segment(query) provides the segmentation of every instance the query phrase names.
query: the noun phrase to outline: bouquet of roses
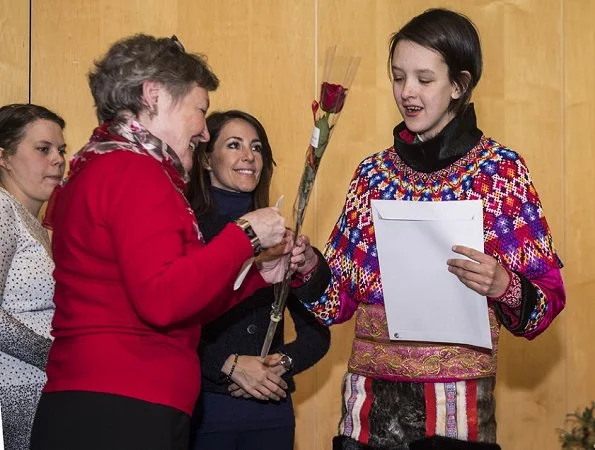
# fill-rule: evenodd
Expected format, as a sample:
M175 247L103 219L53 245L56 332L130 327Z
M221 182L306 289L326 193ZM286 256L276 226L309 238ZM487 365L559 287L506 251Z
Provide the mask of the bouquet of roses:
M306 154L305 163L293 209L293 216L294 222L293 231L294 239L299 235L318 169L326 150L337 121L344 106L349 89L359 66L360 58L353 56L336 56L336 47L332 47L327 50L325 62L325 66L319 99L312 102L312 109L314 128ZM282 318L286 300L290 289L289 265L287 266L284 281L275 285L275 300L272 307L270 324L261 353L262 358L267 356L278 323Z

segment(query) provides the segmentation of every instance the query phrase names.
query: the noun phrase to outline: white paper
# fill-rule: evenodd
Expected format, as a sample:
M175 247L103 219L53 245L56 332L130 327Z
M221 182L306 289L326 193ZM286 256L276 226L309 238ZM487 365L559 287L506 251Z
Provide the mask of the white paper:
M318 148L319 145L320 129L314 126L311 138L311 146L314 148Z
M492 349L486 298L468 288L453 274L448 271L447 259L464 257L451 251L453 245L463 245L484 252L482 200L426 202L389 200L372 200L371 204L389 333L391 340L438 342L463 344Z
M233 290L236 291L241 287L241 285L255 260L253 256L247 260L246 261L242 267L234 283Z

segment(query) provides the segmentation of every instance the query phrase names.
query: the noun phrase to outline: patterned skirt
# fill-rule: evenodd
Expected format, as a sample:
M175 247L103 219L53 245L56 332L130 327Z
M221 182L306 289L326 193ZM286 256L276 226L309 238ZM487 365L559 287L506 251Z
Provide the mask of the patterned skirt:
M363 444L359 448L407 450L412 442L434 435L465 441L488 443L496 443L495 399L494 394L495 379L493 377L454 382L424 383L387 381L347 372L343 381L343 409L341 421L339 425L339 435L343 436L343 449L358 448L357 446L349 446L349 442Z

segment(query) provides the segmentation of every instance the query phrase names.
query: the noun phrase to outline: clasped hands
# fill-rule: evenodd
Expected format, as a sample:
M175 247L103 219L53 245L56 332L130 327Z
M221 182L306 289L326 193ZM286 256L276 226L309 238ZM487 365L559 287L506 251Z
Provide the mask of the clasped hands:
M281 378L286 370L281 363L282 354L276 353L267 356L264 360L260 357L248 355L240 355L237 360L237 363L231 378L232 382L228 388L228 390L233 397L254 398L267 401L269 400L278 401L287 396L286 391L288 387L286 382ZM230 355L222 367L222 372L226 374L230 371L233 363L234 355Z

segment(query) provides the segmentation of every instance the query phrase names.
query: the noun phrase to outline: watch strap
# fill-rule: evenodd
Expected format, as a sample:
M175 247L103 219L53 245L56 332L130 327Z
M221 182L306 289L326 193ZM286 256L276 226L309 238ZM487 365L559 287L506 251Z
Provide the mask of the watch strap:
M234 221L236 225L238 225L250 240L253 251L254 256L258 256L262 252L262 248L259 239L249 222L245 219L239 218Z

